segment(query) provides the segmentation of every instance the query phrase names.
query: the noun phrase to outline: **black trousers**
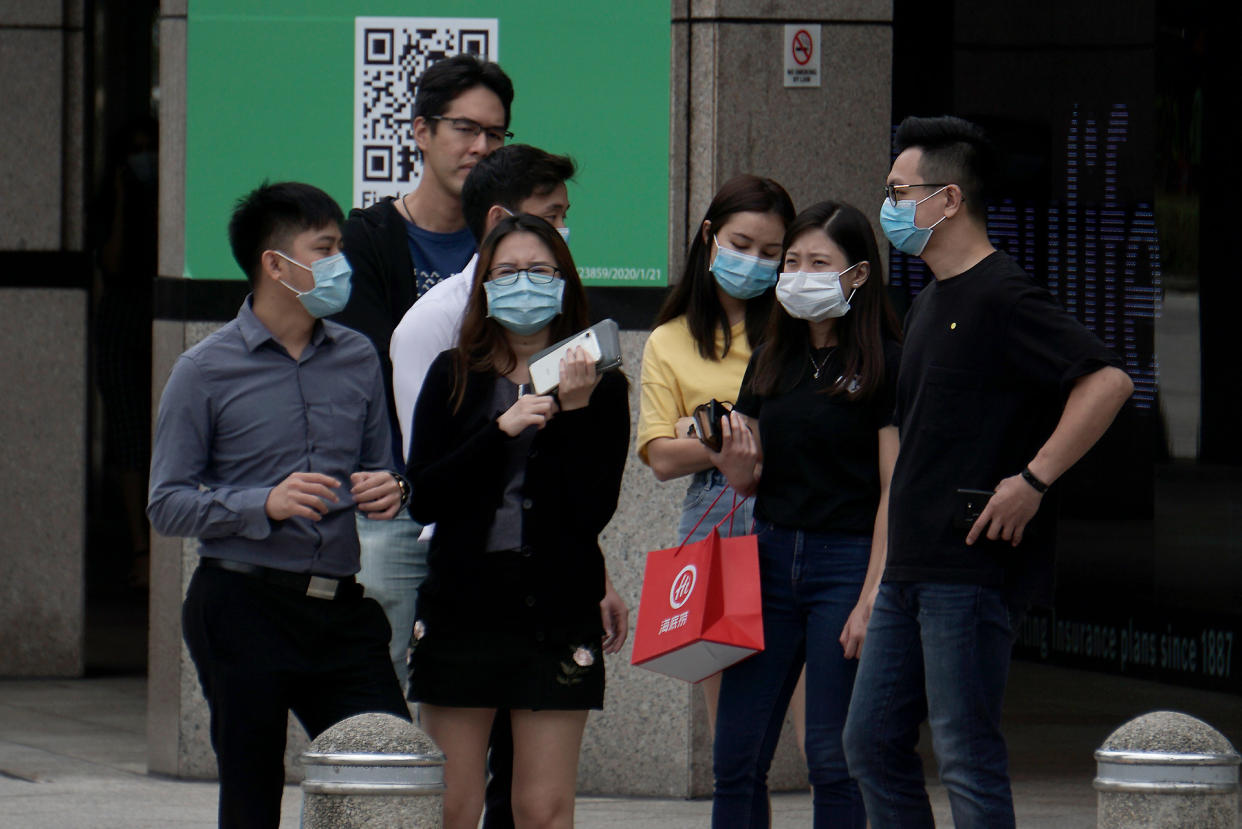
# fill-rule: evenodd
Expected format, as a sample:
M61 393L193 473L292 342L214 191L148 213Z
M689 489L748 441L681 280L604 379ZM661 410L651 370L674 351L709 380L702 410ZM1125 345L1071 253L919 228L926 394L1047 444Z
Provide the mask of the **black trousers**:
M216 754L220 780L219 825L225 829L275 829L279 827L288 711L293 712L312 739L334 724L358 713L385 712L409 720L409 713L392 670L388 650L390 628L381 607L372 599L365 599L357 584L345 597L332 600L311 598L243 574L200 566L193 575L182 610L183 633L211 713L211 741Z

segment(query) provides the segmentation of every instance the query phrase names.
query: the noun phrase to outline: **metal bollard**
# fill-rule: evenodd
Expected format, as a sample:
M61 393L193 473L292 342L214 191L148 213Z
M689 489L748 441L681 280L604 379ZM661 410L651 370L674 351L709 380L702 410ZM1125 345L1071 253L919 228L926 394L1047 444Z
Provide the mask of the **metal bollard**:
M302 829L417 829L442 826L443 754L423 731L411 723L389 714L370 713L353 716L329 728L313 741L301 758L304 765Z
M1093 785L1098 792L1098 829L1235 829L1238 825L1238 805L1239 755L1225 737L1203 721L1179 712L1157 711L1133 719L1114 731L1095 752L1098 773Z

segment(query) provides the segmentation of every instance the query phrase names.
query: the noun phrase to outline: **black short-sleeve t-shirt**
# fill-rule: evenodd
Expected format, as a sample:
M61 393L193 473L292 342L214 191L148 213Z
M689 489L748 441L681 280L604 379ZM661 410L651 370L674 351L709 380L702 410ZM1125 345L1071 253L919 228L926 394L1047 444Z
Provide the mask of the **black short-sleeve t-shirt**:
M958 488L992 490L1004 478L1019 473L1052 433L1075 379L1107 366L1121 366L1121 360L1004 253L998 250L959 276L930 284L915 299L908 314L894 416L901 443L890 492L890 531L885 581L981 584L1006 588L1017 600L1050 597L1055 511L1055 486L1026 530L1017 549L1006 542L981 539L969 548L965 543L966 530L954 527Z
M823 367L815 379L810 355L803 355L800 366L788 367L800 376L787 392L770 396L755 395L751 387L751 375L761 350L756 350L746 371L736 410L758 421L764 461L754 509L756 516L780 526L816 532L844 532L869 534L873 531L880 490L877 431L891 423L901 347L892 341L885 343L885 382L870 399L852 402L843 394L828 393L842 373L842 362L835 348L812 351L815 362Z

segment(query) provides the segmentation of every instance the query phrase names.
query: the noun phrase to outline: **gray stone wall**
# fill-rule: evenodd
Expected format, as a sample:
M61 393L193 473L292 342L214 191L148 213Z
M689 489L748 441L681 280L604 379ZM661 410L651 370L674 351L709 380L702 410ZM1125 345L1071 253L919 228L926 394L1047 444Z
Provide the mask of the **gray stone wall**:
M83 285L65 288L64 274L39 272L41 267L60 268L77 259L56 256L83 249L83 147L84 55L81 1L58 3L23 0L0 4L0 113L0 252L37 252L48 256L29 258L31 272L6 272L0 299L0 441L6 449L0 467L0 528L5 546L0 562L0 676L77 676L83 671L87 382L87 295Z

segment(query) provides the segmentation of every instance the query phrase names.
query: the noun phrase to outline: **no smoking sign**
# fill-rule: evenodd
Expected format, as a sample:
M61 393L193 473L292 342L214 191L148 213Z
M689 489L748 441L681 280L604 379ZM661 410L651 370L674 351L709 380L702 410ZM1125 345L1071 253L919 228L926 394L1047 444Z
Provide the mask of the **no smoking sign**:
M821 87L820 66L821 27L817 24L789 24L785 26L784 47L784 87Z

